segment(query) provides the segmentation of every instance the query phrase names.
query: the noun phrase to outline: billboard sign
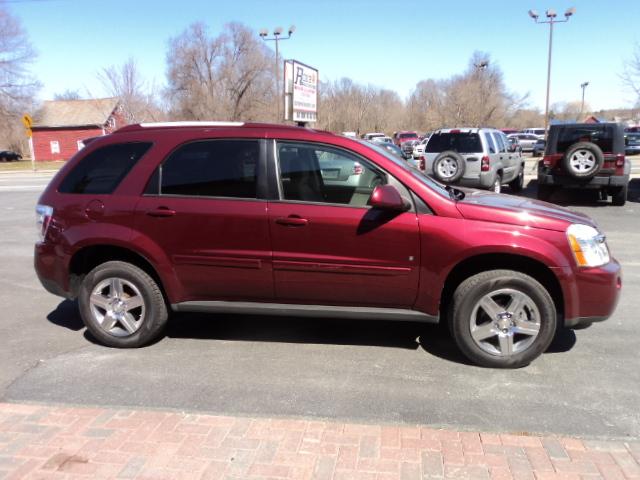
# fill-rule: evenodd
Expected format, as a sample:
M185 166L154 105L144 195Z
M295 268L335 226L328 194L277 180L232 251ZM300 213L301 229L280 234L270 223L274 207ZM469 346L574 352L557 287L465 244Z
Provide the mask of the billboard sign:
M285 89L285 119L297 122L317 122L318 71L312 67L301 63L295 60L286 60L284 69L285 77L284 87Z

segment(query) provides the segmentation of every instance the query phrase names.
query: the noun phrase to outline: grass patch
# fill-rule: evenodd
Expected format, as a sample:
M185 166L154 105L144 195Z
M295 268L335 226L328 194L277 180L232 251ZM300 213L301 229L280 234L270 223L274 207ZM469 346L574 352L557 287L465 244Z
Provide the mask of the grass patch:
M20 160L22 161L6 162L0 162L0 172L13 171L33 171L33 167L30 160ZM47 161L45 162L35 162L35 167L36 171L47 170L57 170L62 167L66 163L63 161Z

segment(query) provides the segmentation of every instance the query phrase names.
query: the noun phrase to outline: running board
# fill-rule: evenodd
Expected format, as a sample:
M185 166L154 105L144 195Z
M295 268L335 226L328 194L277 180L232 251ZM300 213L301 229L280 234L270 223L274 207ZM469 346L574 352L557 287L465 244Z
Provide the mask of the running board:
M228 313L255 315L267 315L354 319L408 321L428 323L439 323L439 317L430 315L418 311L406 309L363 307L335 306L249 302L214 301L189 301L171 305L174 312Z

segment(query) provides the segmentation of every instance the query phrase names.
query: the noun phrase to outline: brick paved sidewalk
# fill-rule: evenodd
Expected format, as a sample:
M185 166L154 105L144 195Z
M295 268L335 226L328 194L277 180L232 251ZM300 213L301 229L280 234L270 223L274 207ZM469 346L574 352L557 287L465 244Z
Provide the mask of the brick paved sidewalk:
M124 479L322 479L490 479L613 479L640 478L640 442L618 442L584 441L568 438L488 434L435 429L419 426L368 425L318 421L235 417L153 411L77 408L12 404L0 404L0 479L28 478L33 479L119 478Z

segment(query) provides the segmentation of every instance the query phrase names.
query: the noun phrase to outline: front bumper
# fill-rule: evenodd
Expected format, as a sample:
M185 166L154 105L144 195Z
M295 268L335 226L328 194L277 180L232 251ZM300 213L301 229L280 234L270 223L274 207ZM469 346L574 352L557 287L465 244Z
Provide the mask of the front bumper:
M553 268L554 272L559 279L562 286L565 303L565 314L564 325L570 328L582 326L608 319L614 312L619 300L622 284L622 274L620 265L613 257L608 264L595 268L559 267Z
M590 179L586 180L577 179L573 177L564 175L555 175L541 168L538 172L538 185L544 185L557 186L565 188L587 188L620 187L627 185L630 179L630 175L621 175L599 176L597 175Z

